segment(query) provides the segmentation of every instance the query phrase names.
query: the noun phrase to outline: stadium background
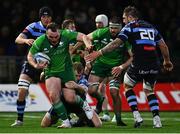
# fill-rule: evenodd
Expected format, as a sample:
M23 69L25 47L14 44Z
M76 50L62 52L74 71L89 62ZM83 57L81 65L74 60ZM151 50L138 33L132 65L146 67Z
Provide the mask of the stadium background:
M149 21L156 26L164 37L169 47L172 60L175 66L174 72L169 75L161 75L159 79L161 81L180 81L179 75L180 73L179 69L180 65L180 47L180 7L180 1L176 0L138 0L105 0L103 1L91 0L34 0L26 1L28 0L20 0L16 1L8 0L1 0L0 5L0 17L1 15L0 27L0 83L17 83L18 75L20 70L22 58L25 54L26 46L17 45L13 42L19 33L23 30L25 26L34 21L38 21L38 11L40 7L46 5L50 6L53 10L54 14L54 20L60 25L64 18L74 18L77 25L77 30L86 33L88 33L95 29L94 19L96 15L102 13L106 14L109 18L113 16L119 16L121 17L124 7L130 4L135 6L142 12L142 16L145 20Z
M31 1L23 0L14 1L10 0L0 0L0 14L1 18L0 25L0 83L17 83L22 62L22 59L25 54L26 46L21 45L17 45L14 43L15 39L20 32L30 23L39 20L38 16L38 12L39 8L45 5L49 6L53 9L54 15L54 20L60 25L62 21L66 18L74 18L77 25L77 30L86 33L93 31L95 27L94 19L96 15L102 13L106 14L109 18L113 16L117 16L121 17L124 7L130 4L136 6L141 12L144 19L152 23L160 31L168 45L170 50L170 52L175 68L172 73L168 74L161 74L158 81L180 81L180 76L179 78L180 70L180 7L180 1L176 0L125 0L97 0L78 0L29 0Z

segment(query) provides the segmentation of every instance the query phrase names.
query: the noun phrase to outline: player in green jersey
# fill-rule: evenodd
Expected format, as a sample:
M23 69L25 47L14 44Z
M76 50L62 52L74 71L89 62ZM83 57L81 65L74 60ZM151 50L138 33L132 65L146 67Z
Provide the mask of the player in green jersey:
M110 91L113 101L114 112L116 116L116 121L118 126L123 126L127 125L123 123L121 119L121 101L119 93L120 83L120 75L124 69L126 69L130 64L132 60L131 45L127 44L126 42L123 46L110 53L108 53L96 59L94 63L88 80L90 85L89 88L88 93L93 97L94 97L99 101L103 101L103 98L97 91L99 85L104 79L108 78L108 81L110 85ZM121 30L122 26L119 19L116 17L109 21L109 27L98 29L89 34L88 37L92 40L96 40L99 42L94 46L96 50L98 50L107 45L108 43L113 41L116 37L120 30ZM124 62L125 55L128 51L129 57L130 55L129 59ZM99 105L97 111L98 109L100 113L102 109L102 105Z
M68 118L66 109L61 101L60 94L63 93L65 100L69 103L75 103L79 105L84 110L86 115L88 119L92 119L93 117L93 111L89 106L87 102L82 100L80 97L75 94L75 90L71 89L65 87L65 83L69 81L75 81L75 77L69 52L69 43L74 40L80 41L84 41L85 44L89 44L86 47L91 46L91 42L87 37L87 36L82 33L78 32L74 32L66 30L59 30L57 25L55 23L51 23L47 26L47 30L45 35L43 35L36 39L31 48L29 52L27 57L29 62L34 68L39 69L44 69L45 75L45 81L46 87L48 91L50 100L55 111L59 117L63 120L63 124L59 127L65 128L69 128L72 126L71 125ZM38 52L42 52L49 56L50 58L50 65L45 62L41 63L37 63L34 58L33 56Z

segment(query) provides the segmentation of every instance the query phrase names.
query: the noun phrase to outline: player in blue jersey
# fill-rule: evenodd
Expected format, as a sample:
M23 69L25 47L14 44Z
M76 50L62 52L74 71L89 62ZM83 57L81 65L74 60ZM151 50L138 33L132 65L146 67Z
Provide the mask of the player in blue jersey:
M23 119L26 102L26 95L27 97L29 87L31 82L36 81L37 81L41 72L41 70L38 70L33 67L25 60L23 66L22 64L22 68L18 83L18 90L17 109L17 114L18 116L16 121L10 126L19 126L23 125ZM29 24L19 35L15 40L16 44L23 45L28 45L29 49L30 48L36 38L40 36L46 32L46 27L52 20L53 13L51 9L48 7L42 7L39 11L39 15L40 21Z
M132 44L133 60L131 65L126 72L124 77L124 81L125 95L133 113L135 123L134 126L136 128L140 127L143 121L143 120L138 110L137 104L137 100L133 89L137 82L143 81L143 89L146 94L150 109L153 115L153 128L161 128L162 125L159 114L159 107L158 100L155 95L153 89L154 91L154 87L160 68L160 64L156 50L158 46L164 59L163 66L165 70L170 71L173 69L173 65L170 60L168 48L162 37L156 28L149 23L143 20L139 19L139 12L135 7L129 6L124 9L123 16L123 21L126 25L120 32L116 39L105 47L97 51L92 53L88 56L86 58L87 61L90 61L108 52L112 51L121 45L128 40L129 43Z

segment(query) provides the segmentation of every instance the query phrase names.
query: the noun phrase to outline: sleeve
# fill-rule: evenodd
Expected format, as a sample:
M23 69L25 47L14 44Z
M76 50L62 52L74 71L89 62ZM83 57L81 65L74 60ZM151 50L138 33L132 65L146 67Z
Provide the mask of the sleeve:
M155 42L157 43L161 40L163 40L163 38L161 34L159 33L157 29L155 29Z
M87 91L88 89L88 82L85 78L84 76L78 83L80 85Z
M45 37L45 35L41 35L43 36L38 37L34 42L32 45L32 46L29 51L33 54L31 55L33 55L41 51L41 46L43 45L43 41Z
M22 35L23 34L28 38L32 37L33 27L34 23L30 24L22 31Z
M69 40L69 44L75 44L77 41L78 32L74 31L66 30L64 31L67 36Z
M119 38L124 42L126 42L128 39L129 35L131 31L131 27L130 29L129 25L126 25L126 26L122 28L122 29L118 35L117 37Z

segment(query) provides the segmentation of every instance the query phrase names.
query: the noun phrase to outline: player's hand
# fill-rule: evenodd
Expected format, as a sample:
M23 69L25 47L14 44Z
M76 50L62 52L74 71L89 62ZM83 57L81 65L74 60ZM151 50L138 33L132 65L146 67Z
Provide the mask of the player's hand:
M163 64L164 69L167 71L172 71L173 67L173 63L172 65L171 61L164 61Z
M113 76L113 77L117 77L122 73L123 69L121 68L119 67L121 66L117 66L112 68L112 72L111 72Z
M43 62L39 63L36 63L34 67L37 69L43 69L47 67L48 66L48 62Z
M89 52L92 52L94 46L93 45L89 45L87 46L86 46L85 50Z
M28 44L29 46L33 46L32 45L34 41L34 39L26 39L25 42L25 44Z
M86 58L84 58L86 62L90 62L94 60L101 55L101 52L99 51L94 51L86 56L84 57Z
M73 89L78 88L77 83L76 83L73 81L69 81L65 83L65 86L68 88Z

